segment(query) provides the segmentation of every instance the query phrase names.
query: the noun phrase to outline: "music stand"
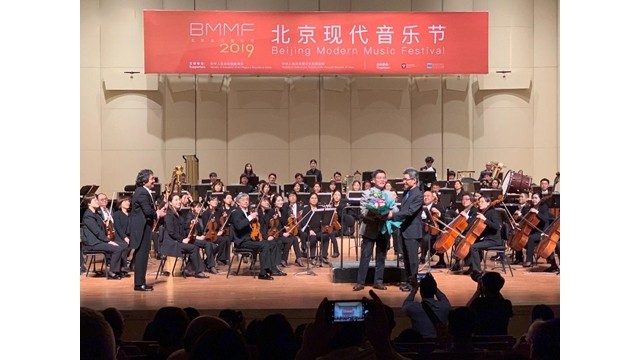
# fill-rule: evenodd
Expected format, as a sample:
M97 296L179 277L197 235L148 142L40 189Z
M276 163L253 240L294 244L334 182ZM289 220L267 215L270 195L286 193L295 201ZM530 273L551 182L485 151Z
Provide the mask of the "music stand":
M211 185L211 179L209 178L205 179L201 179L201 184L207 184Z
M290 184L284 184L283 187L284 192L288 195L293 189L295 185L294 183Z
M297 197L298 201L302 203L304 205L308 205L310 196L310 193L306 192L299 192L301 193L297 193Z
M351 191L347 194L347 198L349 205L359 205L364 191Z
M404 191L404 183L403 179L399 178L401 179L392 179L388 180L392 185L392 189L397 192L398 191Z
M208 201L211 197L215 197L218 198L219 201L222 202L224 198L224 192L214 192L210 190L208 190L206 194L206 199L207 203Z
M331 202L331 198L332 194L328 192L324 192L322 193L318 193L318 204L328 204Z
M310 234L306 235L307 241L307 249L308 253L307 262L307 268L294 274L294 276L303 275L307 275L318 276L310 267L311 257L310 250ZM312 215L306 214L309 218L305 220L304 226L301 226L299 231L302 231L302 228L306 227L311 222L312 218L316 217L320 217L320 228L322 229L322 223L323 215L321 215L325 212L323 208L318 208L314 211L310 212ZM318 252L320 252L320 267L322 267L321 250L316 245L316 256L318 256ZM319 242L321 248L322 244L322 231L320 233L315 235L321 240Z
M280 194L280 185L274 184L270 184L269 186L270 190L269 190L271 194Z
M436 173L433 171L419 171L418 174L419 181L427 187L430 188L432 183L434 183L437 181L436 178Z
M322 182L321 185L321 192L330 192L329 186L330 184L330 182ZM337 186L336 188L338 188Z
M206 201L206 196L209 191L211 191L211 184L199 184L195 186L196 197L198 197L202 199L201 201Z
M241 192L246 193L248 193L249 189L249 185L234 184L236 185L229 185L227 186L227 190L231 195L235 197L236 196Z
M501 189L480 189L480 191L483 196L488 195L489 197L492 201L497 199L500 195L503 195L503 190Z
M303 182L309 186L309 188L313 188L313 186L317 181L316 175L304 175L303 178Z
M259 181L259 177L257 176L251 176L249 177L248 178L248 185L249 185L253 188L257 188Z
M80 192L80 204L82 204L85 198L92 195L96 192L99 187L99 185L85 185L81 187Z
M448 208L454 203L455 199L455 189L449 188L441 188L438 203L440 204L444 204L446 208Z
M366 182L370 182L372 178L372 175L373 171L364 171L362 174L361 181L362 179L362 183Z

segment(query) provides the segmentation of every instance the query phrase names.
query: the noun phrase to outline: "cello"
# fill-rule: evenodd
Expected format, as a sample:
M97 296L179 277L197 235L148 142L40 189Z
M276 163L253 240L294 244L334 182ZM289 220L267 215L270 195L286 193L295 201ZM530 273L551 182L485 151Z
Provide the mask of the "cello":
M455 240L458 236L462 236L462 233L466 228L468 224L467 220L462 214L463 212L467 212L473 207L477 205L478 201L476 201L467 207L455 218L446 226L447 228L437 240L434 244L434 248L436 253L443 254L450 250L455 242Z
M480 236L487 226L484 220L477 218L476 219L469 229L467 233L464 238L456 248L453 254L459 259L465 259L469 252L470 248ZM504 196L500 195L498 198L490 203L485 210L481 211L482 215L491 208L504 200Z
M540 220L536 213L529 211L515 227L514 231L510 237L508 241L508 246L515 251L519 251L523 250L527 242L532 230L535 228L543 232L537 228L538 223L539 225ZM536 208L542 203L548 199L552 197L552 193L541 198L540 202L532 208Z
M551 224L546 231L542 233L541 237L543 238L536 249L536 256L542 258L547 258L554 253L555 249L560 238L560 219L558 216Z

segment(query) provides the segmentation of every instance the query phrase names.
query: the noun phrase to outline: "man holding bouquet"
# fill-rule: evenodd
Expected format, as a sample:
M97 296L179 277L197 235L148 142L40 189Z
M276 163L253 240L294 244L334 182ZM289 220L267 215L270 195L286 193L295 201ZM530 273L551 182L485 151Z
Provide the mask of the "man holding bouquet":
M423 226L421 222L421 216L423 200L423 196L418 186L418 171L413 168L407 168L403 173L404 192L401 204L400 210L393 215L393 220L401 222L400 229L405 269L409 283L400 287L400 291L411 291L413 286L417 284L416 276L418 269L418 248L421 242L423 235Z
M360 209L363 216L363 223L360 230L362 235L361 255L357 279L357 283L353 288L354 291L358 291L363 290L367 273L373 251L374 243L376 248L376 259L374 281L374 288L380 290L386 290L383 279L387 246L391 232L391 224L387 224L387 220L393 216L393 211L395 207L395 198L391 192L383 189L387 181L385 171L378 169L372 172L372 181L374 185L371 189L365 190L360 201Z

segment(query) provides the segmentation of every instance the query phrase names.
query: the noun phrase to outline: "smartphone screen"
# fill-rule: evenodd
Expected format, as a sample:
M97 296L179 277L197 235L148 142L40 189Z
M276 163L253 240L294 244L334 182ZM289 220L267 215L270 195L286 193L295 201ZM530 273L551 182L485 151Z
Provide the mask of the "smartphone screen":
M367 302L359 301L330 301L328 306L327 313L329 316L330 323L360 322L364 322L366 314L369 312L369 305Z

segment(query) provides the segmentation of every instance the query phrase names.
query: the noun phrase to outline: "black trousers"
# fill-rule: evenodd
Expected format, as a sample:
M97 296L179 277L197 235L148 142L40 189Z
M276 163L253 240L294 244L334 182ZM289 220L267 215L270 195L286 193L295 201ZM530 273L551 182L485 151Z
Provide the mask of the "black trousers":
M418 271L418 250L421 240L422 239L412 239L402 238L403 259L405 268L406 275L409 282L416 280L416 275Z
M95 250L104 251L111 255L109 262L109 271L114 272L120 272L122 265L122 255L128 251L128 248L126 247L116 245L112 245L108 243L100 243L92 246L84 245L85 249L90 250Z
M145 224L142 237L138 247L134 249L134 285L137 286L146 285L146 275L149 255L150 251L151 243L151 227L147 224Z
M260 241L244 240L243 242L236 246L240 249L249 249L259 254L260 266L260 274L265 275L268 271L273 272L277 270L276 266L277 252L277 245L275 241Z
M383 283L384 270L385 266L385 261L389 237L380 233L377 238L373 239L365 237L362 238L361 255L357 279L357 284L363 284L365 283L370 261L373 254L373 250L374 244L376 249L376 258L374 278L374 283Z

